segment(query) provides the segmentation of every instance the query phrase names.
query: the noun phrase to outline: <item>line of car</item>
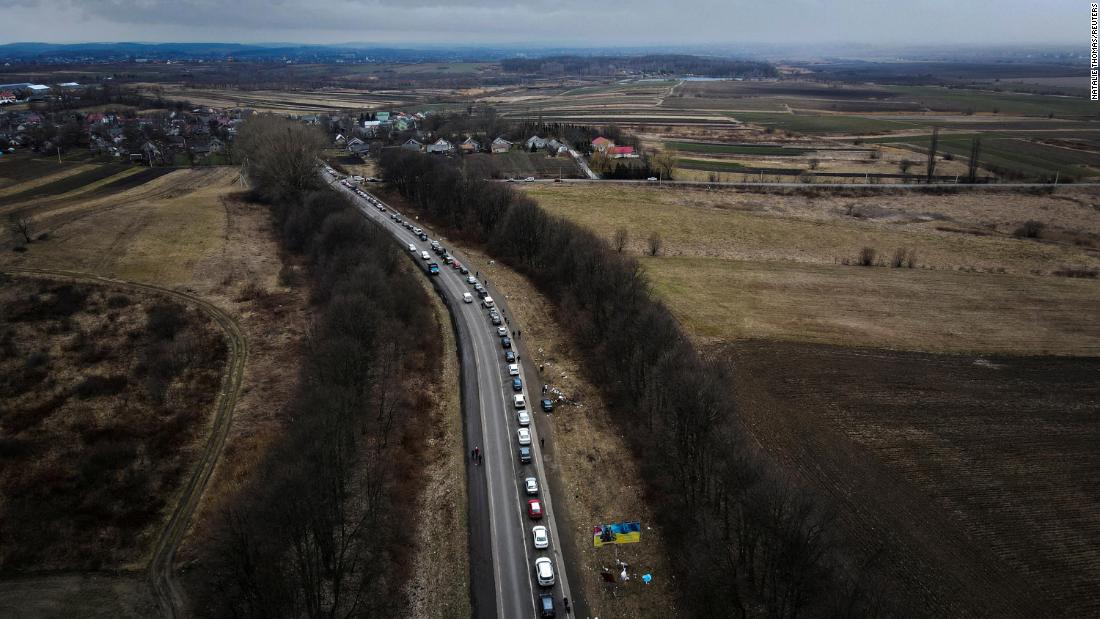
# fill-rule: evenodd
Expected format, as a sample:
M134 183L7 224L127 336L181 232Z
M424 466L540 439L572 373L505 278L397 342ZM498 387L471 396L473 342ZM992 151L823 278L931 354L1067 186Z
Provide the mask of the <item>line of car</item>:
M533 463L531 421L516 355L513 351L508 329L503 326L503 319L487 290L474 276L469 274L469 269L453 258L438 241L432 240L429 247L443 262L467 277L465 281L474 291L463 293L463 302L472 304L475 294L481 300L481 304L500 339L508 375L511 379L515 412L517 451L518 459L521 465L528 465ZM538 478L525 472L523 482L523 493L527 497L526 508L528 518L536 523L543 518L544 510ZM533 567L536 581L541 588L551 588L557 583L552 559L546 556L539 556L534 561ZM530 529L531 543L535 550L548 550L550 546L550 530L546 525L536 524ZM554 617L556 613L555 601L552 593L543 591L538 594L537 609L541 617ZM408 243L408 251L428 264L428 274L439 275L440 267L428 251L420 250L414 243ZM341 183L383 213L388 212L382 202L344 178ZM426 232L403 218L395 209L389 214L392 220L410 231L422 241L429 241ZM549 412L552 408L552 401L544 399L542 403L543 410ZM335 177L340 177L333 168L326 168L326 172Z

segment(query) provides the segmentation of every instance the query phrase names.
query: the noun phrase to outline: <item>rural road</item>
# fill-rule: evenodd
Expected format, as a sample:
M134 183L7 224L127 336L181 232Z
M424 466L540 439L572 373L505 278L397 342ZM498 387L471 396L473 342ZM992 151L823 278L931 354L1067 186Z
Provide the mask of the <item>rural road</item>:
M198 309L215 322L225 335L228 351L227 360L214 410L208 441L184 486L168 520L155 541L152 557L147 569L147 576L152 593L164 617L176 618L183 614L183 600L172 571L175 553L220 457L231 424L233 411L238 398L248 355L248 342L235 319L216 306L194 295L152 285L110 278L78 272L25 268L4 268L3 272L19 275L38 276L124 288L165 296Z
M533 464L523 465L517 459L518 442L512 386L499 336L480 303L463 303L463 294L474 290L461 274L432 255L429 244L392 220L388 205L384 214L365 199L337 182L331 185L349 197L359 210L396 238L405 254L412 243L418 253L428 251L434 261L440 263L441 274L431 278L452 315L460 350L463 406L468 451L478 445L484 454L481 466L468 465L471 586L473 616L480 618L514 619L537 616L536 603L539 592L552 592L560 615L563 597L574 598L570 590L543 463L535 423L530 424ZM546 517L536 522L527 517L524 478L536 476ZM556 583L553 588L538 587L533 570L535 558L546 556L553 561ZM536 551L531 540L531 527L540 523L550 529L550 548ZM521 364L521 377L531 416L537 415L537 392L532 394ZM501 312L506 326L511 332L520 327ZM416 256L415 261L426 272L426 262Z

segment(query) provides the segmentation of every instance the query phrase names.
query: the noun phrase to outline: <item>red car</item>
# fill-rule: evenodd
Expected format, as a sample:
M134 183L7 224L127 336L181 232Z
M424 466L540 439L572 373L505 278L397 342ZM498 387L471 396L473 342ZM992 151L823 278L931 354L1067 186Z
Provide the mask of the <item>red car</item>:
M543 512L540 499L530 499L528 502L528 514L533 519L541 519L543 515Z

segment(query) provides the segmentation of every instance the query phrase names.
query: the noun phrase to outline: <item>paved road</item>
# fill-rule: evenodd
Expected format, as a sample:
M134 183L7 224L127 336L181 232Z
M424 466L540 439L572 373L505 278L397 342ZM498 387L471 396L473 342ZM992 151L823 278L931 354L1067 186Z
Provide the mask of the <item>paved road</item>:
M537 593L552 592L561 616L562 598L571 596L554 517L553 502L549 495L536 426L531 424L533 464L521 465L517 458L518 442L512 386L500 339L480 302L463 303L463 294L475 291L460 272L442 263L430 248L431 239L422 241L391 218L394 210L385 205L385 213L338 182L331 185L346 194L366 216L381 224L410 256L409 245L415 246L416 255L428 250L432 262L439 262L442 274L431 279L451 311L460 348L467 445L471 557L471 588L474 616L513 619L536 616ZM523 485L525 477L537 477L546 517L537 523L526 515L527 497ZM551 557L557 581L553 588L538 587L533 568L536 557ZM538 523L550 528L550 549L534 550L530 528ZM538 393L528 393L529 382L521 367L521 377L531 416L536 413ZM479 445L484 455L482 465L470 465L469 450ZM521 328L504 315L509 332ZM425 270L427 262L416 256L416 263Z

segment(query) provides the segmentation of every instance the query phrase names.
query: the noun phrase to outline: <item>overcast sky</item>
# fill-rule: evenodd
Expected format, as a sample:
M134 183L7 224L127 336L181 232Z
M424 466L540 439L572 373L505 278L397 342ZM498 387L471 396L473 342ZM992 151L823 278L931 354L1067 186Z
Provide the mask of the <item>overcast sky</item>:
M1088 44L1088 3L1083 0L879 0L786 0L771 2L756 0L405 0L81 0L0 0L0 43L23 41L68 42L113 41L294 42L311 43L502 44L519 43L597 46L664 44L704 44L849 42L883 44Z

